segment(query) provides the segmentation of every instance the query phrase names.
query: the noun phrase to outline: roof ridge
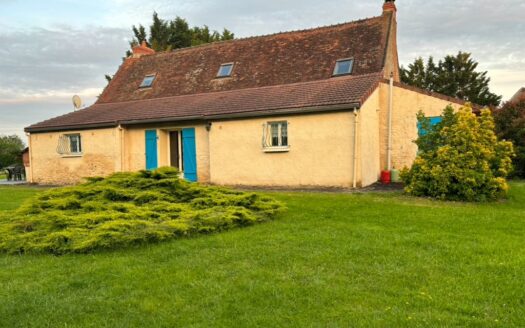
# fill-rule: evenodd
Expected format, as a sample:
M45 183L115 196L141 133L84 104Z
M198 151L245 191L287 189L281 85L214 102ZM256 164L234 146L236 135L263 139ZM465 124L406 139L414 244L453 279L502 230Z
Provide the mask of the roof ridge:
M327 29L340 27L346 25L352 25L362 23L366 21L383 18L383 15L380 15L356 20L334 24L302 29L279 32L260 35L246 37L235 39L221 41L217 41L193 46L175 49L168 51L160 51L153 54L144 55L143 57L157 56L162 55L166 55L197 49L231 43L242 41L247 41L251 40L264 38L295 33L310 32Z
M322 83L326 83L339 80L339 81L343 81L356 79L361 78L366 78L370 76L377 75L378 77L378 82L382 76L382 72L376 72L372 73L357 75L353 75L337 77L333 77L326 79L311 81L299 82L283 84L279 84L266 86L247 88L219 91L205 92L182 95L171 96L151 98L146 99L134 100L112 102L108 102L100 103L97 102L90 106L81 110L86 110L95 105L105 105L120 104L133 103L154 101L164 99L170 99L174 98L195 96L199 95L208 94L225 94L234 93L239 91L250 90L258 90L278 87L300 85L305 85Z

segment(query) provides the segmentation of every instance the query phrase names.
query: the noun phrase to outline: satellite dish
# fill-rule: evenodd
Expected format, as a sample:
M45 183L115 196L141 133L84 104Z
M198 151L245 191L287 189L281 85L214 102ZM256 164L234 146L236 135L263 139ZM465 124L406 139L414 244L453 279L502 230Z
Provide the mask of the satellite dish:
M72 98L72 100L75 110L76 110L80 109L82 105L82 101L80 97L78 95L74 95Z

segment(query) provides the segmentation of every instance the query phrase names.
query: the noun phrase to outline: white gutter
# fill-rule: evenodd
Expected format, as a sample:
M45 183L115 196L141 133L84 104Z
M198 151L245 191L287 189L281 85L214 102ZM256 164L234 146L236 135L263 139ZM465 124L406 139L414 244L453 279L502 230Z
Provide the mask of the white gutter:
M388 136L387 157L387 169L389 172L392 168L392 122L393 100L393 71L390 76L389 87L389 91L388 112Z
M358 164L357 157L358 137L358 125L359 109L355 108L354 109L354 137L353 158L353 180L352 187L355 189L357 186L357 162Z

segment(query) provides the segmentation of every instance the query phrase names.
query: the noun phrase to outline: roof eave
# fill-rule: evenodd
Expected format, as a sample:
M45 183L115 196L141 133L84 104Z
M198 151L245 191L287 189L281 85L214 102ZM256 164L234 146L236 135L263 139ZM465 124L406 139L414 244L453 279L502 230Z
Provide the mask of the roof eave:
M339 104L319 106L267 110L237 113L232 113L212 115L189 116L181 117L170 117L120 121L92 124L85 124L69 125L50 127L26 127L25 131L31 133L37 133L54 132L78 130L97 129L113 127L120 125L126 126L133 125L152 124L174 122L202 121L203 122L217 120L242 119L261 117L269 117L296 114L305 114L324 113L360 109L361 103L346 103L344 104Z
M232 113L211 115L207 115L186 117L168 117L160 119L131 120L118 122L122 125L155 124L154 123L178 122L197 121L209 121L218 120L241 119L260 117L270 117L294 114L304 114L321 113L359 109L362 105L358 103L350 103L348 104L340 104L324 106L302 107L298 108L278 109L237 113Z
M85 124L65 125L61 126L39 127L32 127L30 126L25 128L24 131L28 133L41 133L50 132L69 131L76 130L97 129L114 127L118 126L118 122L108 122L104 123Z

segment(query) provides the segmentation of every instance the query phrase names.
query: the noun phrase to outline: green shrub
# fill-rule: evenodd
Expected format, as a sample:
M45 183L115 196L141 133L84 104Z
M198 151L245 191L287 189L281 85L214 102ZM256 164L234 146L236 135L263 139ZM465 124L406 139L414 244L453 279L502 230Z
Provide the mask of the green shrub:
M145 171L137 173L117 173L105 179L99 178L88 179L86 183L73 187L58 188L47 191L24 203L17 211L0 213L0 252L15 253L41 253L46 252L55 254L82 253L161 241L206 233L211 233L254 224L272 219L283 208L282 204L270 198L253 193L246 193L223 188L203 186L180 179L176 170L171 168L162 168L154 171Z
M429 120L422 113L418 113L418 121L425 133L419 136L416 142L420 151L411 169L402 170L401 177L404 183L406 192L412 195L430 197L446 200L469 201L480 201L495 200L505 196L508 188L505 178L511 170L512 166L513 147L512 143L498 140L494 132L494 123L491 113L488 109L482 111L479 117L472 113L471 105L466 105L455 112L450 106L445 109L442 116L442 122L431 127Z
M515 103L510 102L506 103L499 109L495 110L494 116L498 137L508 140L513 142L517 156L514 159L514 171L512 172L512 176L520 178L525 178L525 100L522 101Z

